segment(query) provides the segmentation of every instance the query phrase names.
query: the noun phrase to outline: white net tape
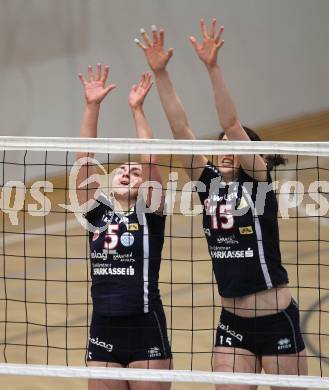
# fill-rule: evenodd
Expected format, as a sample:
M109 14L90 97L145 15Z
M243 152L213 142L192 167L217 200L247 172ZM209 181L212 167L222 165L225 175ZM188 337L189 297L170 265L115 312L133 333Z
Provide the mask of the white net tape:
M121 368L101 368L49 366L40 365L0 364L0 374L27 376L43 376L73 378L105 379L126 380L155 381L168 382L187 382L217 384L236 384L285 387L316 388L329 388L329 378L325 377L282 375L254 374L242 373L228 373L178 370L168 370Z
M162 154L190 154L194 155L205 154L217 154L230 152L236 154L280 154L299 155L322 156L329 156L329 142L285 142L261 141L257 142L243 141L232 141L220 142L213 140L182 140L150 139L151 140L118 138L111 139L105 138L89 139L50 137L0 137L0 150L62 151L69 151L73 152L80 151L100 153L127 154L141 154L145 153Z

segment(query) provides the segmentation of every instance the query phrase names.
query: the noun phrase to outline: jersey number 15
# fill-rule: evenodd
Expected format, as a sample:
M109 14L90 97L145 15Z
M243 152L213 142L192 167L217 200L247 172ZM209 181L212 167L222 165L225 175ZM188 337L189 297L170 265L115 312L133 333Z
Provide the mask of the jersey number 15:
M216 212L212 214L211 218L212 228L215 229L222 229L226 230L228 229L232 229L234 225L234 221L233 216L230 212L232 207L231 205L223 204L222 204L217 207Z

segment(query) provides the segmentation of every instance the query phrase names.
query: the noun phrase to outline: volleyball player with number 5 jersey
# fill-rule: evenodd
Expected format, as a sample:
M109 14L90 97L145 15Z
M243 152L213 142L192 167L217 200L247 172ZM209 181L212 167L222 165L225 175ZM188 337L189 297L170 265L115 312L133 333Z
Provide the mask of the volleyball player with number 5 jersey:
M183 164L192 180L198 180L198 192L203 206L203 226L223 307L216 334L213 363L214 371L259 372L263 369L266 373L281 374L307 374L306 352L299 325L299 311L288 287L288 275L281 262L277 216L278 207L275 194L271 188L271 179L270 172L275 166L285 162L281 156L239 155L220 155L214 163L208 161L206 156L182 156ZM194 37L189 38L202 62L206 65L213 88L217 113L224 132L220 136L220 140L256 141L260 139L252 130L242 127L217 62L217 55L224 42L220 39L224 28L215 31L216 20L213 19L209 32L201 19L202 44L197 43ZM167 64L174 53L172 48L164 52L164 30L158 32L154 25L152 29L153 40L151 41L144 30L141 31L144 41L134 40L143 50L149 65L154 73L161 102L175 139L195 139L182 105L176 94L167 70ZM256 386L217 385L221 389L252 389Z
M101 192L98 184L90 183L86 187L86 181L96 175L95 160L86 160L90 155L81 152L77 154L77 161L81 166L78 174L77 183L79 204L88 205L85 215L88 227L90 245L93 311L87 355L88 366L167 369L171 368L171 352L167 336L166 321L158 287L159 270L164 239L165 219L163 212L163 195L161 191L157 192L159 203L156 210L147 209L156 193L149 188L144 197L139 195L141 186L146 181L162 182L156 156L142 155L140 163L128 162L116 169L111 185L111 195ZM87 103L80 132L80 137L97 137L97 127L100 105L104 98L115 86L106 84L109 69L106 65L103 74L99 63L95 73L90 65L88 69L88 81L80 74L79 76L83 86ZM152 138L152 131L144 115L143 102L152 85L151 74L142 74L140 82L132 86L128 100L132 112L138 138ZM89 390L134 390L143 389L166 390L170 388L170 383L104 380L90 379Z

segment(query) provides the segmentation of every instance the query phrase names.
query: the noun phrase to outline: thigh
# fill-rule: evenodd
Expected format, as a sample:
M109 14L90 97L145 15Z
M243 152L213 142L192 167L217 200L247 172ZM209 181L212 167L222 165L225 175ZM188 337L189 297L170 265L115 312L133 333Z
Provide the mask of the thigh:
M88 390L129 390L129 386L127 381L109 380L93 379L89 379L88 382ZM117 363L110 363L95 361L89 361L88 363L88 367L113 367L122 368L123 366Z
M132 368L155 369L173 369L172 359L161 359L157 360L148 360L131 362L128 366ZM129 384L131 390L169 390L171 386L171 382L149 382L143 381L139 382L135 381L130 381Z
M307 365L307 360L305 347L299 324L299 312L297 304L292 300L291 304L277 316L277 320L270 326L267 328L272 329L272 335L267 336L269 341L262 354L262 365L265 372L269 374L294 375L307 375L308 370ZM285 389L285 387L281 387L281 389Z
M256 373L261 373L261 367L260 362L258 357L248 350L240 348L219 347L215 347L213 357L213 370L220 372L233 372ZM257 388L257 386L247 385L216 385L216 390L226 390L230 389L239 390L253 390Z
M306 355L306 351L305 349L299 353L282 355L270 356L261 356L262 364L264 371L268 374L294 375L307 375L308 373L307 359ZM287 389L284 387L275 387L275 389Z

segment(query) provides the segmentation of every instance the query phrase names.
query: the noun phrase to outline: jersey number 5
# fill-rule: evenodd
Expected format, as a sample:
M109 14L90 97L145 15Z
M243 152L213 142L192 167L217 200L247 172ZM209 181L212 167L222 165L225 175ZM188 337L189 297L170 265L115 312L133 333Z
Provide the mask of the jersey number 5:
M230 212L232 207L231 205L224 204L220 204L216 211L217 212L218 210L218 218L216 213L213 214L211 219L212 221L212 228L214 229L218 229L220 228L225 230L228 229L232 229L234 225L234 221L233 216Z
M113 225L108 225L105 237L104 244L104 249L108 250L112 250L113 249L117 246L118 242L118 236L117 231L119 227L119 225L117 224L111 224Z

